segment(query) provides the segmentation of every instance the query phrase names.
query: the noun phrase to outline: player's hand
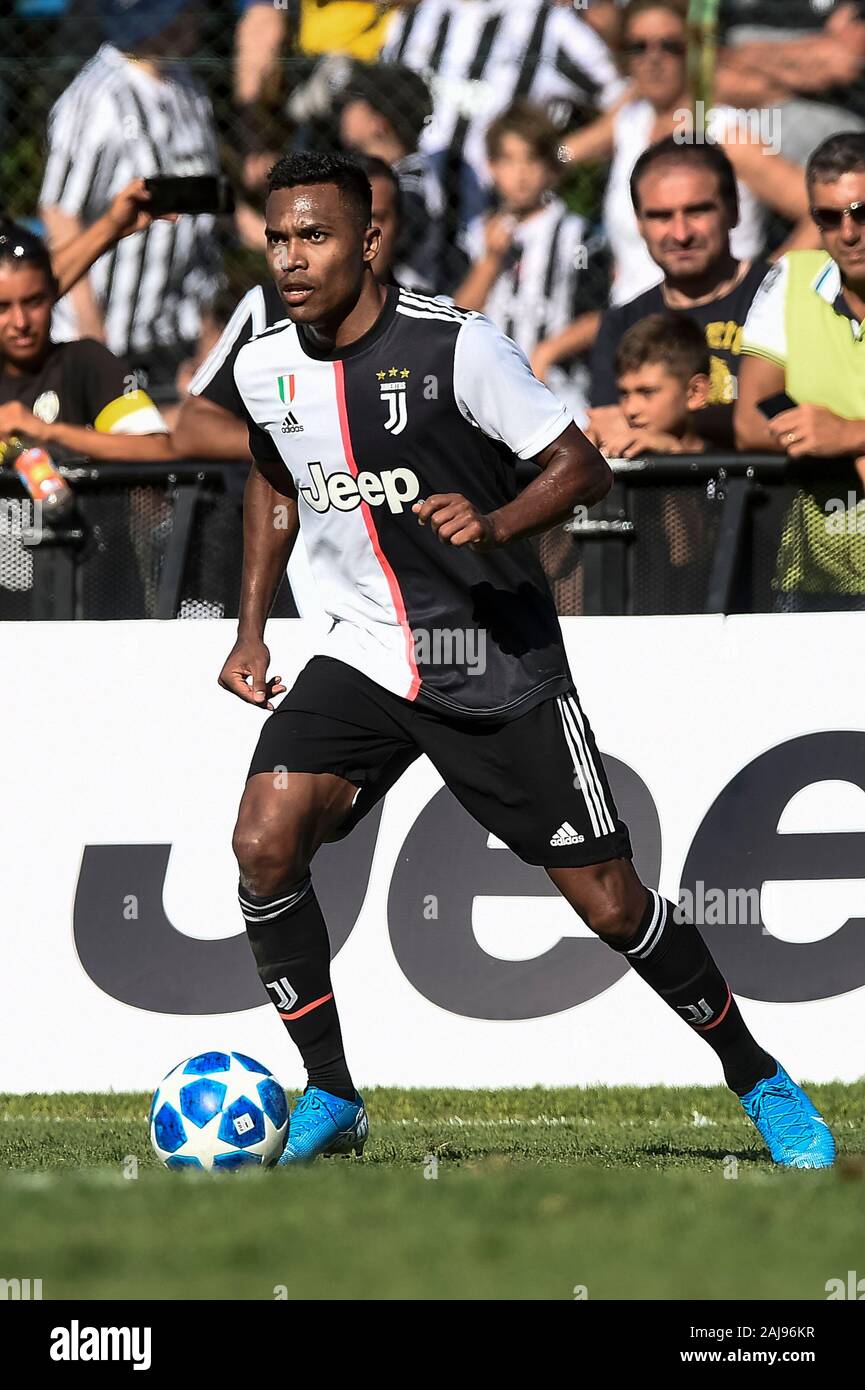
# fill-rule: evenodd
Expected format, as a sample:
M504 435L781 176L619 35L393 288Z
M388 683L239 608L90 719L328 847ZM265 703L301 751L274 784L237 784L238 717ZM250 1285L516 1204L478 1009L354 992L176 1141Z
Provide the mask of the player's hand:
M0 406L0 438L7 439L11 436L18 436L34 442L42 442L49 432L48 427L20 402L12 401Z
M419 525L430 525L440 541L457 546L470 545L473 549L481 551L492 549L499 543L494 524L490 516L481 512L461 494L452 493L434 495L413 505L412 510L417 517Z
M819 406L807 404L783 412L767 423L770 432L790 457L831 457L848 453L851 443L850 437L852 423Z
M225 662L218 678L220 686L247 702L266 710L273 710L272 698L286 690L280 676L266 677L271 654L263 641L239 638Z

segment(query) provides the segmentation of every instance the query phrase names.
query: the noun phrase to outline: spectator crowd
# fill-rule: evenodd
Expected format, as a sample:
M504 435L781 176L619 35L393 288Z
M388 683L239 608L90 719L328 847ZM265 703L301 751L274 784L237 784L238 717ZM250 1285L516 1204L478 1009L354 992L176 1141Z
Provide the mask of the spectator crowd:
M263 266L267 171L286 150L344 150L360 159L373 187L373 216L383 235L376 276L483 313L507 333L608 458L741 451L785 455L801 482L782 524L774 584L777 609L865 607L865 546L850 542L859 530L827 527L828 476L849 476L854 513L865 490L865 0L718 0L701 8L682 0L232 0L231 110L216 112L201 54L204 12L199 0L53 0L55 34L72 34L87 55L46 114L39 202L0 221L0 441L15 436L42 445L54 455L161 462L183 458L249 461L244 414L232 373L242 343L285 317L285 306ZM153 216L145 179L226 172L235 186L234 211ZM698 519L668 498L664 520L687 555L701 542ZM289 573L301 612L307 584L300 550ZM10 141L9 92L0 91L0 120Z

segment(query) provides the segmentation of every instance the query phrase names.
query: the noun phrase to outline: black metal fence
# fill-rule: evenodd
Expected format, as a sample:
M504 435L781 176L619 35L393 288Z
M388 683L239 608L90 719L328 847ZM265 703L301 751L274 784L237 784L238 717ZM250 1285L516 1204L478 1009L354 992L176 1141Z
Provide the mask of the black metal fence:
M17 478L0 472L0 619L51 619L211 618L237 615L242 559L242 494L247 464L180 463L171 466L81 463L61 469L75 491L76 516L57 529L45 517L36 527ZM277 616L297 616L287 584L282 584L274 611Z
M602 504L545 534L535 543L562 616L761 612L865 608L865 493L852 465L835 464L794 469L784 457L732 454L694 457L660 457L614 462L615 486ZM20 483L10 472L0 472L0 620L177 618L200 619L237 616L242 560L242 494L247 465L192 462L172 466L82 463L62 468L76 495L76 515L62 530L28 534L28 507ZM287 582L276 597L275 616L297 615ZM532 476L531 464L521 471L524 482Z
M852 462L812 460L800 466L781 456L732 453L613 461L616 483L602 505L564 527L564 537L551 531L541 539L541 556L561 614L619 615L825 611L865 608L865 493Z

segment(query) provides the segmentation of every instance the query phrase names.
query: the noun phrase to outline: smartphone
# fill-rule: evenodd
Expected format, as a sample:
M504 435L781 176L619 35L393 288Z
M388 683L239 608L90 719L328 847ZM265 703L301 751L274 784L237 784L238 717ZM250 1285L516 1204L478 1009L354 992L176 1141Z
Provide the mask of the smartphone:
M225 175L174 176L170 175L159 175L145 179L145 186L150 196L149 210L155 217L167 214L222 214L234 212L234 198L232 186Z
M764 417L768 420L774 419L777 415L797 408L798 404L788 395L784 391L763 399L757 403L757 408Z

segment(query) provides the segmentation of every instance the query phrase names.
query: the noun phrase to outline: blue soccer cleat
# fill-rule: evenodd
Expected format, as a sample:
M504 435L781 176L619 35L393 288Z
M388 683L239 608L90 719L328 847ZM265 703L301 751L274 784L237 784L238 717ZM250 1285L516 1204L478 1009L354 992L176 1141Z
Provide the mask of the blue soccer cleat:
M310 1162L319 1156L326 1157L337 1155L362 1154L369 1130L368 1118L360 1094L354 1102L344 1100L312 1085L297 1101L290 1117L288 1136L283 1153L276 1166Z
M806 1094L792 1079L780 1064L773 1078L760 1080L753 1089L740 1099L745 1111L763 1137L775 1162L782 1165L799 1168L823 1168L833 1166L836 1151L835 1142L828 1126Z

